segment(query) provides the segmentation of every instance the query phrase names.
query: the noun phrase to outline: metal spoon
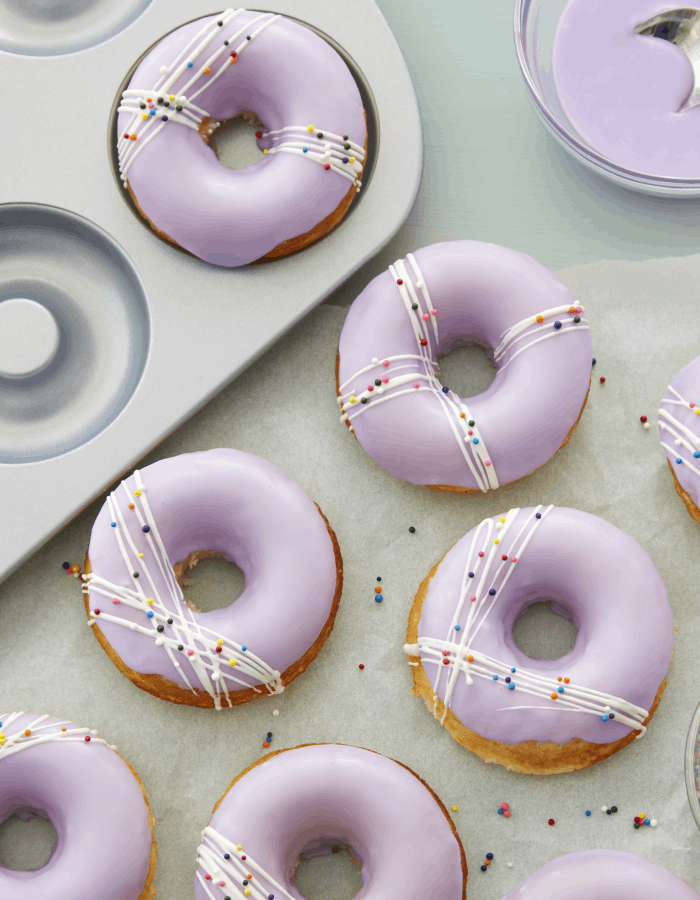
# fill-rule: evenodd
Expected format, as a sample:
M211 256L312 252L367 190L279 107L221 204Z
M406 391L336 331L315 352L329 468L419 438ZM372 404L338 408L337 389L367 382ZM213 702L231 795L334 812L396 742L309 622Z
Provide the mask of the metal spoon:
M635 33L658 38L671 42L681 49L689 59L694 73L694 86L689 96L680 107L678 113L700 104L700 10L696 8L679 8L664 12L649 19L635 28Z

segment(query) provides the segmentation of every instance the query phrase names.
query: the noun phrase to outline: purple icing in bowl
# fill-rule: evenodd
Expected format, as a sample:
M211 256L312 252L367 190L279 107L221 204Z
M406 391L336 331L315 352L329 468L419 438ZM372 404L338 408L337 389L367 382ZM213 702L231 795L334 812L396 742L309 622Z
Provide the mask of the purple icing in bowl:
M700 179L700 108L677 112L694 87L693 71L689 60L680 48L665 40L635 33L635 27L674 5L651 0L570 0L560 18L554 39L552 65L556 89L566 114L583 139L599 153L625 169L657 177L687 179Z

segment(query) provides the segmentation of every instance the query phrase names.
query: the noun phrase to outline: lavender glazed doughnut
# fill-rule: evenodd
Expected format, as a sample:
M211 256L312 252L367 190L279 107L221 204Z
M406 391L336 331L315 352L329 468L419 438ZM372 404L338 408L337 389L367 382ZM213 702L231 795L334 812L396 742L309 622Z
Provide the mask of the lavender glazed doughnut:
M143 59L122 96L118 117L118 153L121 178L143 216L157 233L207 262L224 267L238 267L267 256L281 256L302 248L324 235L339 222L359 188L368 139L362 99L350 70L334 48L310 29L286 17L266 12L227 9L222 13L197 19L166 35ZM207 142L214 129L226 120L251 116L262 128L256 133L265 157L252 166L232 170L221 164Z
M182 455L158 461L126 479L110 494L95 521L86 558L83 590L88 621L100 643L121 672L142 690L177 703L221 709L222 700L231 707L282 690L313 661L332 629L342 590L342 561L335 534L319 509L298 484L271 463L246 452L224 448ZM228 607L202 613L185 600L180 586L183 573L202 558L220 556L239 565L247 584L241 596Z
M503 900L648 900L698 900L699 895L686 881L666 870L630 853L602 849L577 852L562 856L547 864L520 885L509 892Z
M543 774L573 771L605 759L644 733L663 692L673 646L673 621L666 588L649 555L633 538L598 517L574 509L540 506L511 510L504 515L486 519L455 544L422 582L410 612L405 650L412 666L414 689L457 741L488 762L497 762L516 772ZM572 620L579 631L572 651L558 660L528 658L515 644L512 633L514 621L541 597L552 599L552 611Z
M658 424L661 444L665 452L677 492L694 520L700 524L700 417L700 409L694 400L700 397L700 355L684 367L671 384L661 402Z
M442 802L410 768L372 751L338 744L311 744L269 754L238 775L214 808L212 818L203 831L195 880L195 900L232 900L250 892L251 900L303 900L293 880L301 857L329 854L332 845L343 845L362 868L363 887L357 896L364 900L404 897L413 900L465 900L467 870L464 852L456 830Z
M0 715L0 823L16 812L22 818L33 812L51 821L59 837L46 864L39 870L15 871L0 868L0 897L7 900L152 900L156 893L153 884L157 854L152 817L143 785L130 765L94 731L47 716L20 713Z
M352 304L340 337L336 377L338 401L344 421L370 456L392 475L418 485L464 492L493 489L528 475L552 457L567 442L582 412L590 384L592 349L589 328L582 309L563 283L531 257L500 246L470 240L434 244L409 254L371 282ZM439 356L472 343L486 348L498 372L486 392L463 400L439 382Z

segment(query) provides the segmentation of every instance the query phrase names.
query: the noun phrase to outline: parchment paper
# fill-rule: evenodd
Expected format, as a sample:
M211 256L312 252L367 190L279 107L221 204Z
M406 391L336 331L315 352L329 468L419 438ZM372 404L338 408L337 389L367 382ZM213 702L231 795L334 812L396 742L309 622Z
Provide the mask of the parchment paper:
M700 256L644 262L604 262L568 269L560 275L587 310L597 362L587 408L568 446L536 473L518 483L481 496L439 493L398 481L375 464L340 423L334 392L335 353L349 298L342 292L312 313L249 370L140 463L142 467L168 455L230 445L265 457L295 477L319 504L337 533L345 564L345 588L334 631L316 661L284 694L219 713L176 706L138 691L110 662L87 627L78 581L63 572L63 560L81 565L102 496L0 587L0 707L62 716L95 729L117 746L142 777L155 815L159 857L156 879L159 898L191 899L196 849L212 808L234 775L265 753L261 741L272 730L274 749L310 742L342 742L371 748L409 765L432 786L452 813L466 850L470 873L467 892L472 900L496 900L555 856L576 850L604 847L634 852L700 886L700 837L687 804L683 770L685 740L692 714L700 698L699 623L700 530L677 497L655 427L659 401L676 372L700 351L698 292ZM538 502L577 507L603 517L635 537L649 552L667 584L678 634L667 689L646 736L601 765L568 775L537 777L516 774L483 762L453 741L420 701L410 696L411 676L403 650L407 616L418 583L447 549L483 517ZM444 364L457 389L482 390L488 383L486 359L479 351L464 351ZM350 898L358 886L343 873L335 882L318 870L309 870L304 889L309 900ZM659 820L658 828L633 829L633 817L642 812ZM203 573L221 605L228 603L220 581ZM373 601L377 575L381 576L385 602ZM511 804L510 820L495 813L502 800ZM478 869L489 851L496 856L487 874ZM647 432L638 420L644 413L653 424ZM616 815L601 813L601 805L619 807Z

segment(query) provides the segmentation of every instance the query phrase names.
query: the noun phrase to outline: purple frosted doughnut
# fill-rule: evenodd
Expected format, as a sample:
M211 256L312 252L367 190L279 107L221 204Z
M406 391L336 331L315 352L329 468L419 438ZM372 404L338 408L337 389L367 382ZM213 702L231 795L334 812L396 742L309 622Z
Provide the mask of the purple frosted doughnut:
M331 630L342 587L342 561L335 536L317 506L294 480L270 463L249 453L223 447L161 460L126 478L109 496L93 526L85 568L84 591L90 624L110 657L138 687L175 702L220 709L283 690L314 658ZM245 590L231 606L203 613L191 608L184 599L172 566L202 552L221 556L239 565L246 578Z
M333 845L343 845L362 866L363 885L362 896L367 900L404 897L413 900L465 900L466 865L460 840L446 810L430 789L408 768L375 752L350 746L314 744L295 748L265 757L235 780L218 804L202 835L195 878L195 900L222 900L227 897L237 898L250 889L250 900L301 900L293 878L299 857L329 854Z
M96 732L59 719L22 713L0 714L0 823L14 813L21 815L32 812L51 821L56 831L58 839L46 864L38 870L14 871L0 867L0 896L6 900L38 900L45 897L54 900L152 900L156 893L152 885L157 853L152 831L152 818L142 785L127 763Z
M661 402L658 424L661 444L666 454L674 479L677 491L694 519L700 523L700 405L700 355L683 368L673 381Z
M580 416L590 383L592 348L589 327L582 309L563 283L530 256L499 246L470 240L434 244L409 254L371 282L351 305L339 342L338 390L342 421L352 429L363 448L392 475L415 484L485 491L526 476L551 458L564 443ZM439 355L472 342L487 348L498 372L487 392L463 400L440 382L437 364Z
M646 897L655 900L698 900L700 895L684 880L672 873L633 854L610 850L589 850L564 855L547 864L520 885L507 894L505 900L604 900L641 900Z
M486 519L457 542L425 580L413 603L405 650L412 662L414 678L426 702L455 738L488 761L496 761L518 771L547 773L584 767L611 755L635 737L642 737L662 689L673 646L673 621L666 588L649 555L634 539L602 519L575 509L537 506ZM558 660L528 658L513 641L513 624L537 598L552 598L552 611L572 620L579 632L573 650Z
M264 256L283 242L311 231L339 208L342 201L360 187L366 135L363 105L357 86L345 62L327 42L305 26L281 15L229 8L222 13L197 19L166 35L140 63L122 97L118 118L118 148L121 176L145 216L157 230L204 261L226 267L242 266ZM217 125L246 111L254 112L266 126L258 144L266 157L250 167L231 169L221 164L205 140Z

